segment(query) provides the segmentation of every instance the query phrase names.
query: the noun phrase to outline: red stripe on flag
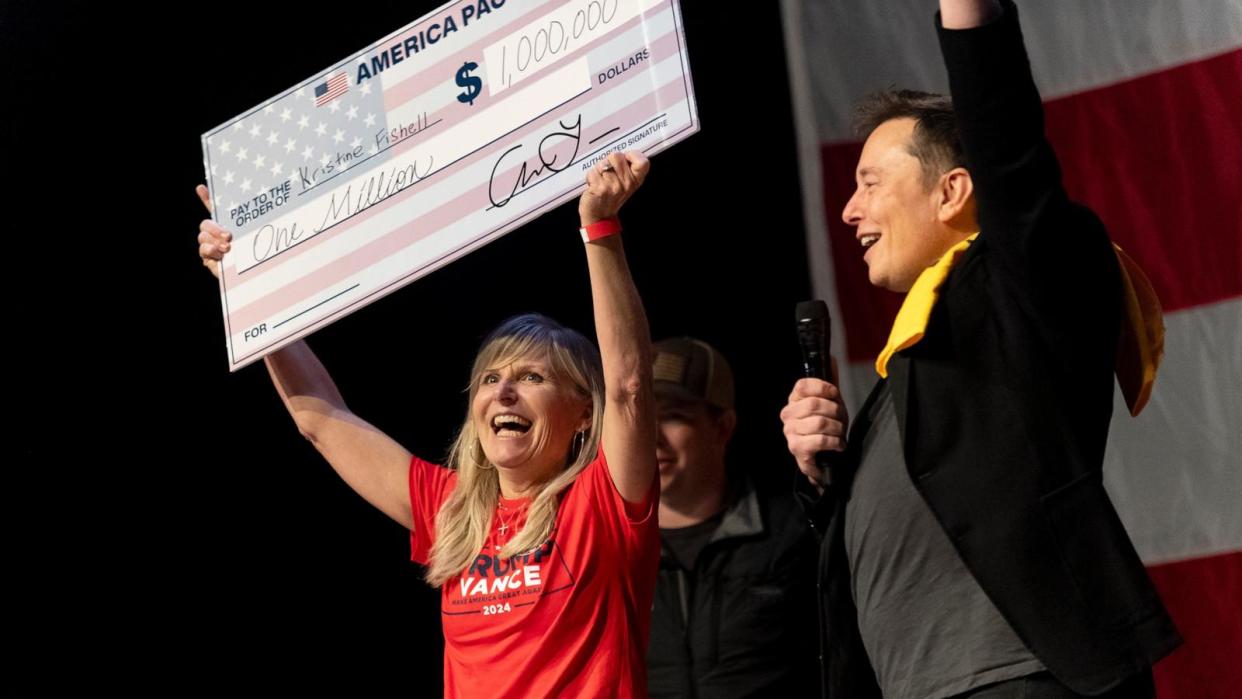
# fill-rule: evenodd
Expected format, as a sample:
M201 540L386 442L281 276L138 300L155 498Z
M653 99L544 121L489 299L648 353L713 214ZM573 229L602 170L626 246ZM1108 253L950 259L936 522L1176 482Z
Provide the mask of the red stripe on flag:
M1185 640L1184 645L1154 668L1157 695L1162 699L1230 699L1237 697L1242 681L1242 552L1225 554L1153 566L1148 570L1161 596Z
M1242 121L1235 113L1242 82L1242 49L1109 86L1050 101L1046 105L1047 131L1060 159L1066 187L1072 197L1090 206L1101 216L1114 240L1142 265L1152 281L1166 312L1242 296L1242 166ZM853 172L862 146L856 143L822 145L821 156L824 205L849 362L871 361L883 347L901 296L870 287L854 228L843 224L839 215L854 188Z
M1242 120L1237 113L1242 92L1242 49L1236 51L1046 103L1047 133L1062 160L1065 184L1072 197L1091 206L1104 221L1113 239L1144 267L1167 312L1242 296Z

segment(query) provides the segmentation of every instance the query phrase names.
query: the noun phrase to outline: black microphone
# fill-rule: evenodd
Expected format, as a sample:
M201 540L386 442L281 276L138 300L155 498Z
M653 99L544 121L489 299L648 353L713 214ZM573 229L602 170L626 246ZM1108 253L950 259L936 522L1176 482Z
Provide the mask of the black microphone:
M829 351L831 335L831 325L830 316L826 303L821 300L799 302L796 309L796 327L803 360L803 373L804 377L830 381L830 364ZM820 484L825 487L831 485L833 466L839 456L838 452L822 451L816 454L816 465L821 471Z

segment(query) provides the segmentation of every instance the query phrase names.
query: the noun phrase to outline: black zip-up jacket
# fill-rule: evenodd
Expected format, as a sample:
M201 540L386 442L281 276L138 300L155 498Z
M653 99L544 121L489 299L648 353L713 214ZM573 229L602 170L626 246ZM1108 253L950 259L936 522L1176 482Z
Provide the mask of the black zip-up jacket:
M817 547L801 510L789 494L760 496L748 482L740 490L696 560L694 571L685 571L667 549L663 550L654 601L648 659L649 695L652 699L676 697L714 699L739 697L814 696L819 687L815 581Z

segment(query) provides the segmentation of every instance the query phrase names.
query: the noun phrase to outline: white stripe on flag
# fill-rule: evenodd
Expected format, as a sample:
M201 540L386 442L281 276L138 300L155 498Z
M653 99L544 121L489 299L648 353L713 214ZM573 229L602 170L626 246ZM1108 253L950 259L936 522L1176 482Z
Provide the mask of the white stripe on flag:
M1232 50L1242 44L1242 3L1237 0L1200 0L1185 3L1162 0L1097 0L1090 2L1024 4L1019 11L1034 75L1045 100L1110 84ZM809 86L817 112L816 127L820 142L830 143L853 140L850 130L852 104L870 92L892 86L947 93L947 80L933 26L933 11L921 5L898 11L888 3L854 2L811 3L786 0L782 4L787 40L801 43L807 65L815 67L815 79Z
M1237 422L1242 413L1242 298L1167 314L1165 355L1148 407L1136 418L1131 417L1117 392L1104 469L1106 486L1141 557L1147 565L1242 549L1242 423Z

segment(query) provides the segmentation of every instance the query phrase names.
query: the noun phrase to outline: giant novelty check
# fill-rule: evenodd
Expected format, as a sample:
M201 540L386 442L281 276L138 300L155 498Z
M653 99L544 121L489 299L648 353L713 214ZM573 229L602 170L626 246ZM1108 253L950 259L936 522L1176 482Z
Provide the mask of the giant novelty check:
M586 170L609 153L625 150L659 151L699 130L677 0L464 0L449 4L202 136L208 182L217 222L234 232L233 245L223 262L220 282L230 367L233 371L362 307L506 233L582 192Z

